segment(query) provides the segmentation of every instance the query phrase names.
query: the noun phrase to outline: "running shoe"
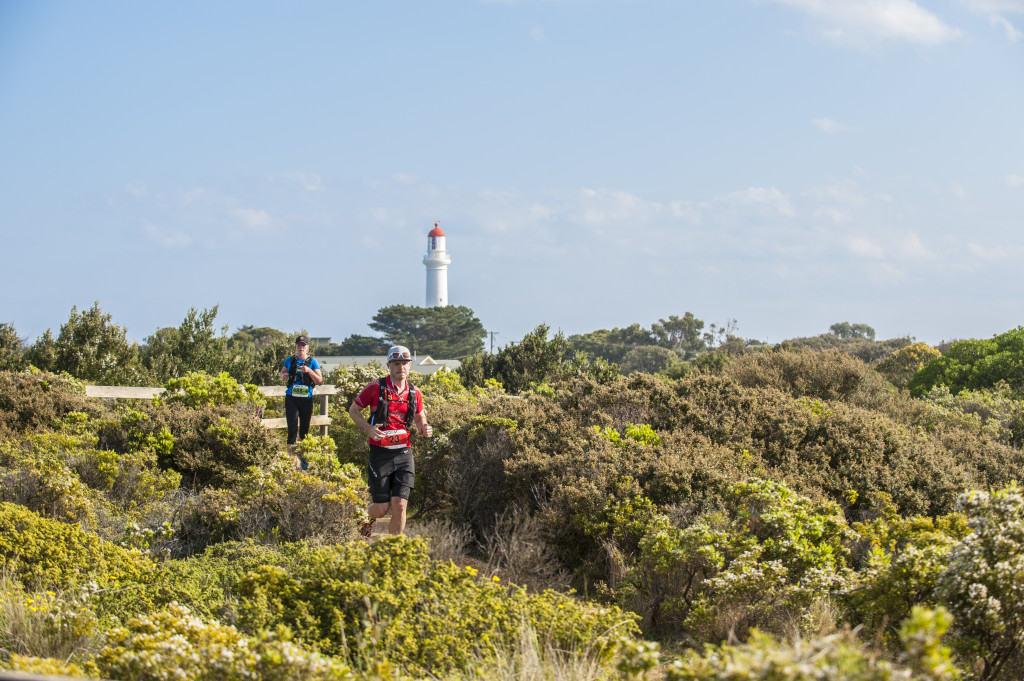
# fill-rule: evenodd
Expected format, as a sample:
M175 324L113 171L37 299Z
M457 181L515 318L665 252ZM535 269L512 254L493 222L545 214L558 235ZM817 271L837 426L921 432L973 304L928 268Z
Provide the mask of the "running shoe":
M372 519L367 522L361 524L359 528L359 533L362 538L367 539L371 537L373 529L375 523L375 519Z

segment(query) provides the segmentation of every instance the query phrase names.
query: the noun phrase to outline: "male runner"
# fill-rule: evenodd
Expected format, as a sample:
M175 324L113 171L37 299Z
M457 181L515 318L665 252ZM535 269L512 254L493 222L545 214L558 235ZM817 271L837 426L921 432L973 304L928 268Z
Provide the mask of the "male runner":
M420 391L407 381L412 359L409 350L403 346L393 346L388 350L387 358L388 376L370 383L357 395L349 409L349 414L357 426L368 434L370 447L368 473L371 502L368 508L369 521L359 529L363 537L369 537L376 519L384 516L391 510L389 531L392 535L404 532L409 495L414 485L415 469L413 455L410 446L410 428L414 422L422 435L429 438L432 434L432 428L427 422ZM368 422L361 410L370 407L372 416Z

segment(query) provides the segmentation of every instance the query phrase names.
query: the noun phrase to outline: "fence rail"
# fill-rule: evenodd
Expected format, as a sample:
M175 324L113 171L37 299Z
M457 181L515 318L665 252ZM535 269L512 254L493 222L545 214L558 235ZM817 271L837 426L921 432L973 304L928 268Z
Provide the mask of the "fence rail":
M165 393L167 389L159 387L99 386L91 385L86 385L86 396L103 399L151 399ZM326 436L328 427L332 421L329 415L329 396L338 394L335 384L315 386L313 398L319 398L320 412L311 418L311 427L319 427L321 436ZM267 397L285 397L287 386L274 385L272 386L258 386L258 390ZM287 425L285 418L266 418L261 420L263 427L270 429L286 429ZM5 680L0 676L0 681Z
M0 671L0 681L82 681L76 678L58 675L44 675L29 673L10 671Z

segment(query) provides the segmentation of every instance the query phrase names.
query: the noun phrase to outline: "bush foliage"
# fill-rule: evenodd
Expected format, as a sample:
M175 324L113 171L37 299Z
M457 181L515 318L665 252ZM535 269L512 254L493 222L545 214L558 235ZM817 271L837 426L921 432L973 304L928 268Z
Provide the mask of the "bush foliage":
M883 352L865 325L839 325L817 343L733 348L724 336L716 349L657 375L635 371L625 377L542 327L492 358L467 361L462 372L416 376L435 436L413 440L418 470L409 529L425 536L358 541L356 528L365 517L365 438L346 414L351 398L384 368L339 367L326 379L339 387L328 437L309 437L297 447L309 470L298 470L278 434L261 427L262 397L242 374L214 361L230 348L212 333L212 314L192 312L181 327L151 337L138 370L170 373L162 399L121 403L87 399L77 378L33 368L0 374L0 665L20 669L144 679L182 673L195 678L482 678L530 640L538 658L554 665L569 654L593 661L595 678L639 679L659 665L664 678L778 678L893 678L1014 678L1024 671L1024 611L1018 612L1024 585L1024 501L1014 482L1024 471L1021 394L1015 378L1018 332L953 348L942 356L908 340ZM75 372L123 332L100 313L74 313L64 339L43 340L25 358L84 357ZM697 328L682 318L648 334L654 346L682 358ZM251 328L236 347L277 347L283 339ZM673 665L637 633L659 637L680 659Z

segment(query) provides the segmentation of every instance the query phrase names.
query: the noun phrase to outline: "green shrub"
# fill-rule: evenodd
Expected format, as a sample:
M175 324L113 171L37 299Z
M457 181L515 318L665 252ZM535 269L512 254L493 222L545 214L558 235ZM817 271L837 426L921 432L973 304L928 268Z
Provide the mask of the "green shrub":
M12 571L23 583L65 589L91 580L105 588L127 582L145 582L144 576L152 569L152 563L137 551L130 551L100 539L76 526L45 519L19 505L3 502L0 506L0 565Z
M493 656L496 646L527 624L559 648L587 647L611 649L617 640L636 631L630 617L613 608L594 608L552 591L530 596L521 588L503 586L496 577L489 580L480 579L473 568L459 568L450 563L436 563L430 560L425 541L398 536L381 539L369 545L360 542L326 547L296 545L290 550L293 561L289 567L268 567L252 570L240 584L239 625L250 632L286 624L309 646L324 653L346 657L353 664L360 664L359 654L372 658L384 655L416 674L438 674L465 667L478 655Z
M237 620L238 584L248 572L265 565L287 565L291 561L279 549L248 540L244 542L228 541L211 545L204 551L188 558L163 561L155 564L144 581L133 584L131 588L102 592L98 607L99 613L104 620L124 622L137 613L155 611L175 602L187 607L200 618L233 622Z
M19 436L25 433L57 428L69 413L76 412L85 413L97 418L106 411L100 401L86 398L84 385L67 375L58 375L34 370L27 372L17 373L0 370L0 436Z
M963 495L959 501L960 509L966 514L968 524L973 532L952 547L945 568L936 580L938 597L954 616L955 646L969 659L976 655L985 661L978 679L1008 678L1011 669L1020 667L1022 660L1020 642L1024 636L1024 555L1024 496L1015 484L991 493L975 491Z
M263 427L259 419L243 405L190 408L180 404L148 405L144 408L150 416L143 427L145 434L156 436L165 429L173 436L173 446L168 454L160 457L160 464L181 473L186 484L200 487L210 485L223 487L235 483L249 466L266 466L281 450L281 444L272 431Z
M315 451L315 445L308 445L309 471L297 470L292 456L282 451L276 452L266 466L251 466L241 473L233 485L227 488L208 487L190 499L180 511L181 525L172 550L176 557L203 551L207 547L220 541L252 539L271 544L314 538L323 541L338 541L353 538L357 523L365 517L366 497L362 469L350 464L340 465L330 451ZM307 442L325 442L334 447L329 438L306 438Z
M985 437L989 437L1018 450L1024 442L1024 401L1003 382L992 387L976 390L963 390L954 396L946 386L935 386L922 399L935 407L942 415L941 421L935 418L936 423L952 424Z
M897 387L904 387L908 382L926 363L942 355L938 350L922 342L917 342L898 350L877 364L875 369Z
M161 505L166 496L179 487L180 475L173 471L161 471L157 464L157 452L150 448L153 442L139 442L140 449L131 448L123 453L96 448L99 440L92 432L99 426L82 413L72 411L62 425L62 431L27 435L17 442L0 440L0 499L24 505L47 518L81 523L110 540L120 534L124 524L166 514ZM155 440L156 445L166 450L167 440Z
M935 518L917 516L904 518L898 515L887 495L879 493L873 504L878 516L868 522L854 524L853 528L859 534L864 553L851 589L843 596L848 611L847 618L851 625L863 625L868 636L877 636L892 648L898 643L899 625L916 606L935 607L938 602L935 591L938 578L945 569L952 546L969 532L963 515L956 514Z
M228 372L221 372L212 376L202 372L189 372L184 377L170 379L164 386L167 390L163 397L157 399L170 404L183 404L188 407L195 408L207 406L227 406L244 403L255 409L265 404L265 399L254 384L239 384Z
M906 386L915 397L924 396L935 386L947 386L955 396L963 390L976 390L993 387L1002 381L1019 394L1024 390L1024 327L1017 328L984 340L964 340L954 342L943 355L930 361L913 376Z
M449 509L456 523L472 525L479 537L492 525L497 515L504 510L509 499L508 486L510 480L505 471L505 464L515 453L517 446L516 432L518 421L514 412L505 412L498 418L479 413L485 408L489 411L500 411L486 407L494 402L486 399L479 404L463 401L449 401L436 404L429 416L435 430L431 439L417 439L413 446L417 465L417 479L414 501L423 510ZM365 466L366 452L364 443L361 461Z
M664 515L635 525L648 528L638 543L639 552L618 596L643 609L647 630L659 632L685 630L698 640L717 642L732 634L743 637L750 627L773 628L782 632L788 627L803 633L815 632L821 624L817 615L828 593L844 585L850 577L848 543L853 537L838 506L831 502L816 502L797 495L780 483L756 480L732 486L727 517L713 513L684 528L676 527ZM624 522L617 534L636 533ZM648 509L640 518L651 515Z
M113 629L109 634L108 644L96 658L97 668L105 677L141 681L160 681L185 678L198 680L227 681L250 679L289 681L297 678L313 680L351 678L349 667L313 652L309 652L292 642L292 634L284 627L249 639L232 626L195 617L186 607L173 603L160 611L131 619L126 626Z
M352 420L348 410L348 406L337 400L329 404L329 411L332 421L328 429L329 436L335 444L338 460L343 463L348 463L366 465L368 454L367 436L365 432L358 428Z
M808 397L828 401L853 399L859 391L879 389L880 384L866 364L854 357L835 350L818 352L807 349L792 351L777 347L769 351L758 353L748 353L734 360L726 369L725 375L744 387L753 388L774 388L791 394L795 397Z
M95 502L97 497L69 466L69 461L78 456L79 451L94 444L91 438L57 433L29 435L22 443L0 441L0 500L20 504L48 519L91 524L95 519Z
M333 401L346 410L360 391L369 383L387 375L387 370L382 363L373 360L369 364L360 366L340 366L324 375L324 383L336 385L336 395Z
M238 486L239 500L236 525L238 529L237 538L273 536L275 540L291 542L312 538L337 541L351 538L357 522L365 517L365 485L360 468L352 464L339 465L333 454L333 441L322 437L331 447L325 451L317 451L312 443L321 438L308 438L302 443L309 463L309 472L296 471L290 458L282 454L266 468L249 467Z
M451 400L472 401L476 399L473 393L464 386L458 373L446 370L438 370L428 375L418 386L422 390L425 407L431 407L437 403Z
M906 649L897 661L885 659L859 641L853 633L846 632L786 643L756 632L746 644L709 648L701 654L692 653L667 668L665 677L667 681L710 681L752 679L767 681L817 681L824 679L839 681L892 681L896 679L911 681L953 681L960 677L960 672L950 660L950 653L939 641L951 622L948 613L941 609L937 611L915 610L900 632Z

